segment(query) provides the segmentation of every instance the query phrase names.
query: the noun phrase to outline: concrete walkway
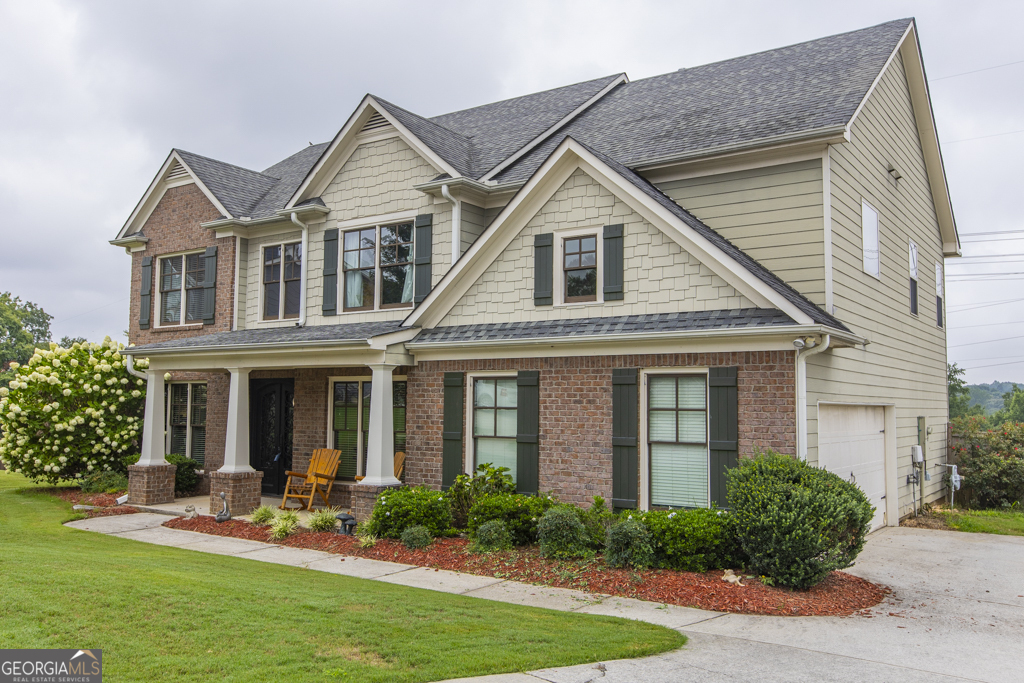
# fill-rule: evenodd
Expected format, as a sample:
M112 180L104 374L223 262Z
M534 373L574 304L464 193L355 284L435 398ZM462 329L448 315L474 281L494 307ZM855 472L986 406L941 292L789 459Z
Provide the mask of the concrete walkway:
M893 593L868 616L783 618L718 613L419 567L164 528L167 515L142 513L70 522L68 526L145 542L287 565L499 601L583 613L612 615L664 625L685 633L690 639L685 648L658 656L471 679L491 683L567 683L657 681L733 682L738 681L896 681L903 683L958 681L1019 681L1024 675L1024 538L891 527L873 534L852 573L892 587Z

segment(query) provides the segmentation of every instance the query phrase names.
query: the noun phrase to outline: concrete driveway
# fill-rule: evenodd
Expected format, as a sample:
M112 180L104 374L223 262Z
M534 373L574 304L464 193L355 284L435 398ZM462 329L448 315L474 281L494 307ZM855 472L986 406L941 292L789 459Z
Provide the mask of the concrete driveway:
M678 628L691 639L685 648L665 655L635 660L624 660L490 678L494 681L548 681L556 683L663 681L711 682L890 681L902 683L960 681L1010 682L1024 680L1024 538L906 528L886 528L872 535L851 573L893 588L890 597L867 615L841 618L803 617L791 618L738 615L714 615Z

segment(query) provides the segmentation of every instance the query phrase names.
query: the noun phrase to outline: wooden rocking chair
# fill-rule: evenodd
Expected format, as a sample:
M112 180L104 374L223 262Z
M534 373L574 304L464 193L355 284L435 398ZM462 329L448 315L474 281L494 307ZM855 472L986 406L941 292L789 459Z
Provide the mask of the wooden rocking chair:
M341 451L330 449L318 449L313 451L307 473L291 471L285 471L288 477L285 488L284 497L280 509L286 509L287 502L290 498L307 502L298 509L312 510L315 495L319 495L324 505L329 507L329 497L336 477L339 459L341 455Z
M404 465L406 457L405 452L396 452L394 458L394 475L396 479L400 479L404 473ZM356 476L354 480L359 481L364 480L364 476Z

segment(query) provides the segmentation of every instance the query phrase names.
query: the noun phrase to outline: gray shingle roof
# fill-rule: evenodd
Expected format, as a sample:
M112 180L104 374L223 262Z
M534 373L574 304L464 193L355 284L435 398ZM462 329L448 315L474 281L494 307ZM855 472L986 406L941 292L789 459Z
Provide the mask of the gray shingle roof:
M659 159L848 123L913 19L900 19L864 29L640 80L618 86L558 132L598 148L630 168ZM517 182L527 179L557 145L558 140L548 140L495 178L500 182Z
M736 309L726 310L637 315L566 320L499 323L441 327L421 331L411 344L423 344L453 342L506 341L532 339L644 334L686 331L786 326L796 325L794 321L783 312L773 309Z
M132 353L144 355L148 352L153 352L194 349L213 347L229 347L243 344L248 345L311 344L330 342L363 341L402 329L400 321L384 321L377 322L299 327L280 327L263 329L223 332L132 347Z
M469 139L440 125L375 96L378 103L391 115L462 175L474 177L476 150Z

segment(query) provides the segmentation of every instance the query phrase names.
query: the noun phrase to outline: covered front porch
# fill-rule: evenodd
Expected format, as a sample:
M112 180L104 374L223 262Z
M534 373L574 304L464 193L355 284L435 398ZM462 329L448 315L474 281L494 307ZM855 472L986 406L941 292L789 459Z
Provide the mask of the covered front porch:
M193 434L191 402L185 411L164 402L178 395L193 395L196 391L167 391L166 384L203 385L204 402L203 491L209 490L208 509L211 515L221 510L223 492L233 515L245 515L266 500L280 504L289 471L306 473L313 451L327 447L341 452L329 503L352 512L360 519L368 514L381 487L401 486L395 467L395 453L405 453L405 378L414 362L402 343L414 333L393 322L223 333L133 348L134 355L148 357L146 409L141 460L130 468L129 503L149 507L174 503L174 468L164 456L194 447L195 438L173 439L173 416L183 412L184 434Z

